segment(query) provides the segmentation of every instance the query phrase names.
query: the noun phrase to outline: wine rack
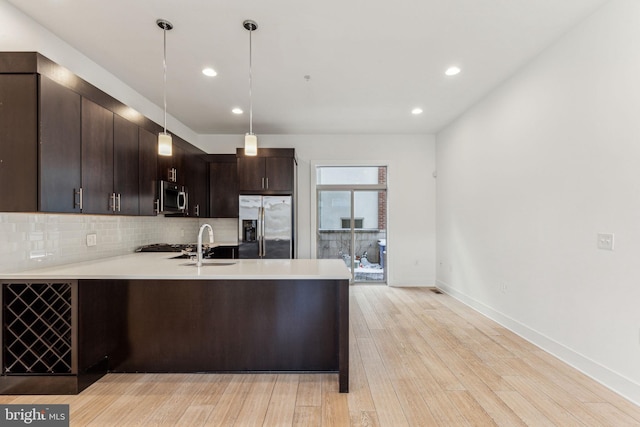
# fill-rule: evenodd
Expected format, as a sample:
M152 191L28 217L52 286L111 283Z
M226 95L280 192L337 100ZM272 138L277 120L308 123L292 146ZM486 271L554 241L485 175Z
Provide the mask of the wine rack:
M8 283L2 284L2 311L3 319L2 342L2 367L4 375L21 374L72 374L72 294L73 284L69 282L48 282Z

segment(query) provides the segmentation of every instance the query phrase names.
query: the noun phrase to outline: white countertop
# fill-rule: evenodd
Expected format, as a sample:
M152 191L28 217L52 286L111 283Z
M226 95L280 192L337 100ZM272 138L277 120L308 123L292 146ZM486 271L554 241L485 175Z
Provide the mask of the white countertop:
M14 273L0 273L0 279L65 279L69 280L86 279L191 280L262 280L313 279L348 280L352 277L344 261L337 259L298 259L288 260L226 259L204 260L214 265L195 266L189 259L171 259L180 253L170 253L146 252L126 255L53 267L49 267Z

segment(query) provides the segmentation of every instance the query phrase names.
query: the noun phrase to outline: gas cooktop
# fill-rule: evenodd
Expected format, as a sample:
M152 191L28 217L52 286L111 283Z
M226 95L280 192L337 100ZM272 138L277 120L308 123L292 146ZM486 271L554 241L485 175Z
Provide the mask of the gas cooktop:
M183 250L190 251L195 251L197 244L177 244L159 243L142 246L136 249L136 252L180 252Z

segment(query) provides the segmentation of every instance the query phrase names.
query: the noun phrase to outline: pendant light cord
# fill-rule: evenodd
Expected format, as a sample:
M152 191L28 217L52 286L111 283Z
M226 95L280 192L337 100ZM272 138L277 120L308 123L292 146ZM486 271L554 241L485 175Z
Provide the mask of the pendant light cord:
M164 112L164 132L166 135L167 113L167 103L166 86L167 78L166 45L166 35L167 29L163 28L164 47L163 52L163 59L164 79L163 90Z
M252 36L253 28L252 26L249 30L249 84L250 106L250 134L253 134L252 129Z

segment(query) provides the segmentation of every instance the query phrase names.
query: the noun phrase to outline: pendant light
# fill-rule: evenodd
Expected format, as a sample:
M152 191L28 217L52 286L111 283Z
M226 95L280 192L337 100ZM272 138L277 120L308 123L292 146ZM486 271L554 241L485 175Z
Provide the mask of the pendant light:
M163 132L160 132L158 136L158 154L164 156L172 156L172 137L167 131L167 107L166 84L167 75L166 52L166 32L172 29L173 25L168 21L164 19L159 19L155 22L163 31L164 41L163 58L164 80L163 88L164 110L164 128Z
M257 156L257 136L253 133L252 126L252 32L257 29L257 22L250 20L245 20L243 23L243 27L249 31L249 86L250 108L249 110L250 122L249 132L245 136L244 154L248 156Z

